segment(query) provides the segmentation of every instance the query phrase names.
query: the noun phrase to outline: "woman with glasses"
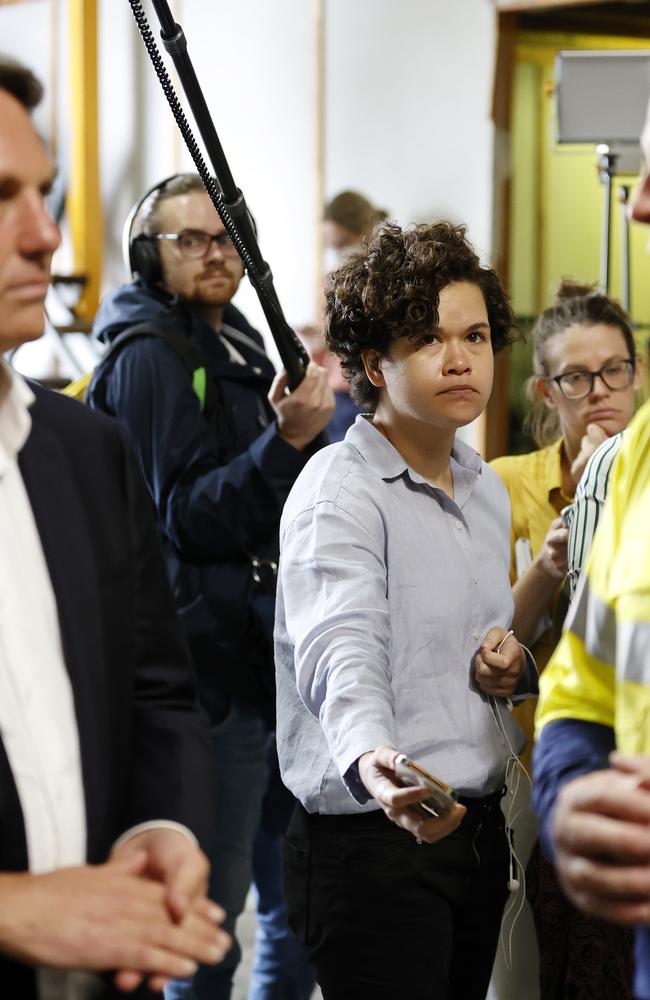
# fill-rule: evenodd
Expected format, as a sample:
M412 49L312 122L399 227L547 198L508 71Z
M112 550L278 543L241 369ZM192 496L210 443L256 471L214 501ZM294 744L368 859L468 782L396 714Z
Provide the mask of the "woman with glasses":
M567 531L560 512L573 501L576 488L589 459L602 442L623 430L633 415L640 374L630 319L618 303L595 289L564 280L553 305L542 313L533 327L533 374L527 386L531 406L528 423L539 449L529 454L499 458L492 463L509 491L512 509L511 572L515 601L514 630L523 643L530 645L540 672L549 660L554 644L553 620L567 570ZM528 894L533 907L540 955L541 1000L569 996L574 1000L627 996L630 955L625 932L579 916L564 900L551 869L541 861L536 849L528 873ZM507 976L497 968L494 985L498 1000L523 999L537 995L518 985L518 975L529 979L532 956L523 939L513 949L513 971ZM536 838L536 823L528 803L529 791L522 788L515 808L521 811L516 827L518 855L525 862ZM534 703L527 703L514 711L532 746ZM514 933L526 935L526 914Z

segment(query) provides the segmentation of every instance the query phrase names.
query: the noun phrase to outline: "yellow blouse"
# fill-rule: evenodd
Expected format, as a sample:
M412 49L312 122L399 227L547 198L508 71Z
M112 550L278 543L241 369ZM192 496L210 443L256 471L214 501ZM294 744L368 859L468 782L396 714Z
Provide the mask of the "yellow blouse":
M525 568L527 550L530 561L538 555L551 522L572 499L562 491L561 451L563 442L561 438L550 446L524 455L506 456L493 460L490 464L501 478L509 493L512 511L510 577L513 585ZM557 599L557 592L548 607L549 624L532 646L532 651L540 671L545 667L553 651L550 623ZM529 699L516 708L514 714L529 738L529 750L532 742L535 699Z

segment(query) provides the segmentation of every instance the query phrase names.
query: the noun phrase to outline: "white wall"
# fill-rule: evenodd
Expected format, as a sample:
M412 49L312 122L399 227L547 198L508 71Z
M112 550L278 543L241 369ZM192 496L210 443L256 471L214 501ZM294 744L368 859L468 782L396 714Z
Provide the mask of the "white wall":
M402 224L445 218L468 223L473 242L487 255L491 248L492 152L493 134L490 110L496 26L492 0L334 0L327 0L327 139L326 182L328 198L345 188L361 189L378 206L387 208Z
M472 240L487 257L491 248L492 127L489 118L496 23L490 0L326 0L326 59L325 184L327 197L346 187L359 188L403 223L445 217L467 222ZM176 0L176 15L185 29L189 51L236 181L243 189L258 222L262 252L271 264L288 321L297 326L311 320L316 293L315 244L319 228L314 203L314 48L311 3L306 0ZM147 186L192 163L174 125L137 32L127 0L99 0L101 168L106 230L105 288L124 280L120 248L122 224L133 202ZM64 117L67 0L32 0L0 9L0 49L26 60L47 82L49 70L50 10L59 11L62 77L60 89ZM237 302L261 328L264 321L253 291L245 282ZM147 4L157 35L157 19Z

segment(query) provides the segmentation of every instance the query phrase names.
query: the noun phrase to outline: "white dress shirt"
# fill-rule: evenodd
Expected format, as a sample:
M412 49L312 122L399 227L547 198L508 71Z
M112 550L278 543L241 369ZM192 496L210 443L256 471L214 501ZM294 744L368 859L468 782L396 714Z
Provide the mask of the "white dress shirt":
M84 862L86 850L86 819L78 736L72 690L63 655L56 602L38 531L18 464L18 455L32 430L29 408L35 398L22 378L0 362L0 732L14 778L25 824L29 870L38 873Z
M64 659L56 601L33 513L18 465L18 456L32 429L29 408L35 399L26 382L0 359L0 732L19 796L26 835L29 871L37 874L86 862L86 815L77 724L72 690ZM180 832L196 845L198 840L187 827L171 820L156 819L131 827L118 838L116 845L134 835L157 827Z

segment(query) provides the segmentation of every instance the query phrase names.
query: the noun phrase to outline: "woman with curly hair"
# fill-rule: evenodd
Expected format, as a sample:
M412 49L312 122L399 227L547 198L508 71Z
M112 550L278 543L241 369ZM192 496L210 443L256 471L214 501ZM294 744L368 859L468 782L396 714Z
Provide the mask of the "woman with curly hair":
M508 712L508 701L536 690L535 668L509 628L514 606L508 578L510 513L506 492L497 476L455 433L482 413L492 389L494 354L509 342L513 316L495 273L481 265L462 228L444 223L407 229L384 224L366 246L329 277L325 323L329 348L339 356L355 399L365 408L343 440L311 459L291 491L282 519L276 629L279 752L283 779L298 800L285 840L285 886L292 928L308 946L325 999L481 1000L485 998L508 887L509 850L499 806L509 757L523 748L523 736ZM400 751L456 788L460 801L448 812L434 817L420 806L429 792L401 786L395 770Z

